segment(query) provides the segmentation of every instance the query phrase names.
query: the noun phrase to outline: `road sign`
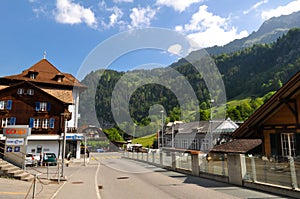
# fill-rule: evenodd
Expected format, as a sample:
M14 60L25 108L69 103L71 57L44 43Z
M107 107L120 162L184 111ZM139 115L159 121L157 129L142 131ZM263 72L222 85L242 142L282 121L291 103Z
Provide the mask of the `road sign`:
M7 152L12 152L13 151L11 146L7 146L6 151Z
M20 146L15 146L14 148L14 152L20 152Z

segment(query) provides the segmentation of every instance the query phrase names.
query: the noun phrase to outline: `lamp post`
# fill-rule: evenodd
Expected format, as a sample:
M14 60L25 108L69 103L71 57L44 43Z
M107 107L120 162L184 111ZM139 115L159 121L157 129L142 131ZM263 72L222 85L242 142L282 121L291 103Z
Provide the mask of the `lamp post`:
M67 125L67 119L69 115L68 113L61 113L61 115L64 120L64 131L63 136L64 134L63 139L63 147L61 155L62 153L62 168L61 177L64 177L64 164L66 145L66 141Z
M164 110L160 111L162 115L161 129L161 134L162 132L161 139L161 148L163 148L164 139L163 132L163 128L164 124L163 126L164 120L163 119L164 111L162 111Z
M209 128L210 132L209 130L210 135L209 140L210 138L209 143L210 141L209 146L211 149L213 146L213 141L212 126L212 104L214 103L214 99L212 99L208 102L210 102L210 117Z
M135 134L136 128L137 125L134 123L133 136L133 140L135 138Z
M174 148L174 131L175 123L173 121L172 128L172 148Z

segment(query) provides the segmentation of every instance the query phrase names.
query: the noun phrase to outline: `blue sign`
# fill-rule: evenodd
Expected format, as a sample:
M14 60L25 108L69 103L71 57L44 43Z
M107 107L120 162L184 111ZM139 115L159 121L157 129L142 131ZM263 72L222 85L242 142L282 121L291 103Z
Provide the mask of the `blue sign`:
M6 141L6 145L11 145L9 146L14 145L24 145L24 138L7 138Z
M14 148L14 152L20 152L20 146L15 146Z
M79 135L66 135L66 139L79 140L83 139L83 136Z
M12 147L8 146L7 145L6 152L12 152L12 150L13 152Z

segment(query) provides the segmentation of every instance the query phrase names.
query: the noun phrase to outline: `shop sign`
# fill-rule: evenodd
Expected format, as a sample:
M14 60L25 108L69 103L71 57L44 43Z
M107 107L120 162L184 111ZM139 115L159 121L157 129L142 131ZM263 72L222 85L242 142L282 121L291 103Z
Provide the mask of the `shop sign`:
M9 138L24 138L30 135L31 135L31 129L26 127L10 126L12 127L5 127L3 130L3 135Z

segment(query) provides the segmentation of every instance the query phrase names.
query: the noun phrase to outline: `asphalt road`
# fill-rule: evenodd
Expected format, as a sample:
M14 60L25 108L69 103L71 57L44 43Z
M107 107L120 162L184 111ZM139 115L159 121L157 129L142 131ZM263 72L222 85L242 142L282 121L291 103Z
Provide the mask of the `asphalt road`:
M94 153L90 159L89 164L86 166L80 162L74 163L64 169L68 180L58 183L47 180L47 176L45 172L49 168L32 168L32 172L36 169L45 174L39 176L41 180L37 183L36 192L36 198L39 199L116 199L120 198L127 199L135 198L148 199L162 198L167 199L172 198L198 198L265 198L269 198L274 199L283 197L243 188L202 178L197 177L174 172L153 166L149 164L122 158L120 153ZM30 188L33 182L23 182L23 181L0 178L0 198L7 199L24 198L29 193L28 198L32 198L32 188ZM50 178L55 174L56 167L50 167Z
M141 198L145 199L162 198L189 198L193 199L210 198L284 198L279 196L243 188L209 180L170 171L147 164L131 160L120 158L120 154L116 153L103 153L94 155L100 163L100 167L97 183L102 186L100 193L102 199L121 198Z

